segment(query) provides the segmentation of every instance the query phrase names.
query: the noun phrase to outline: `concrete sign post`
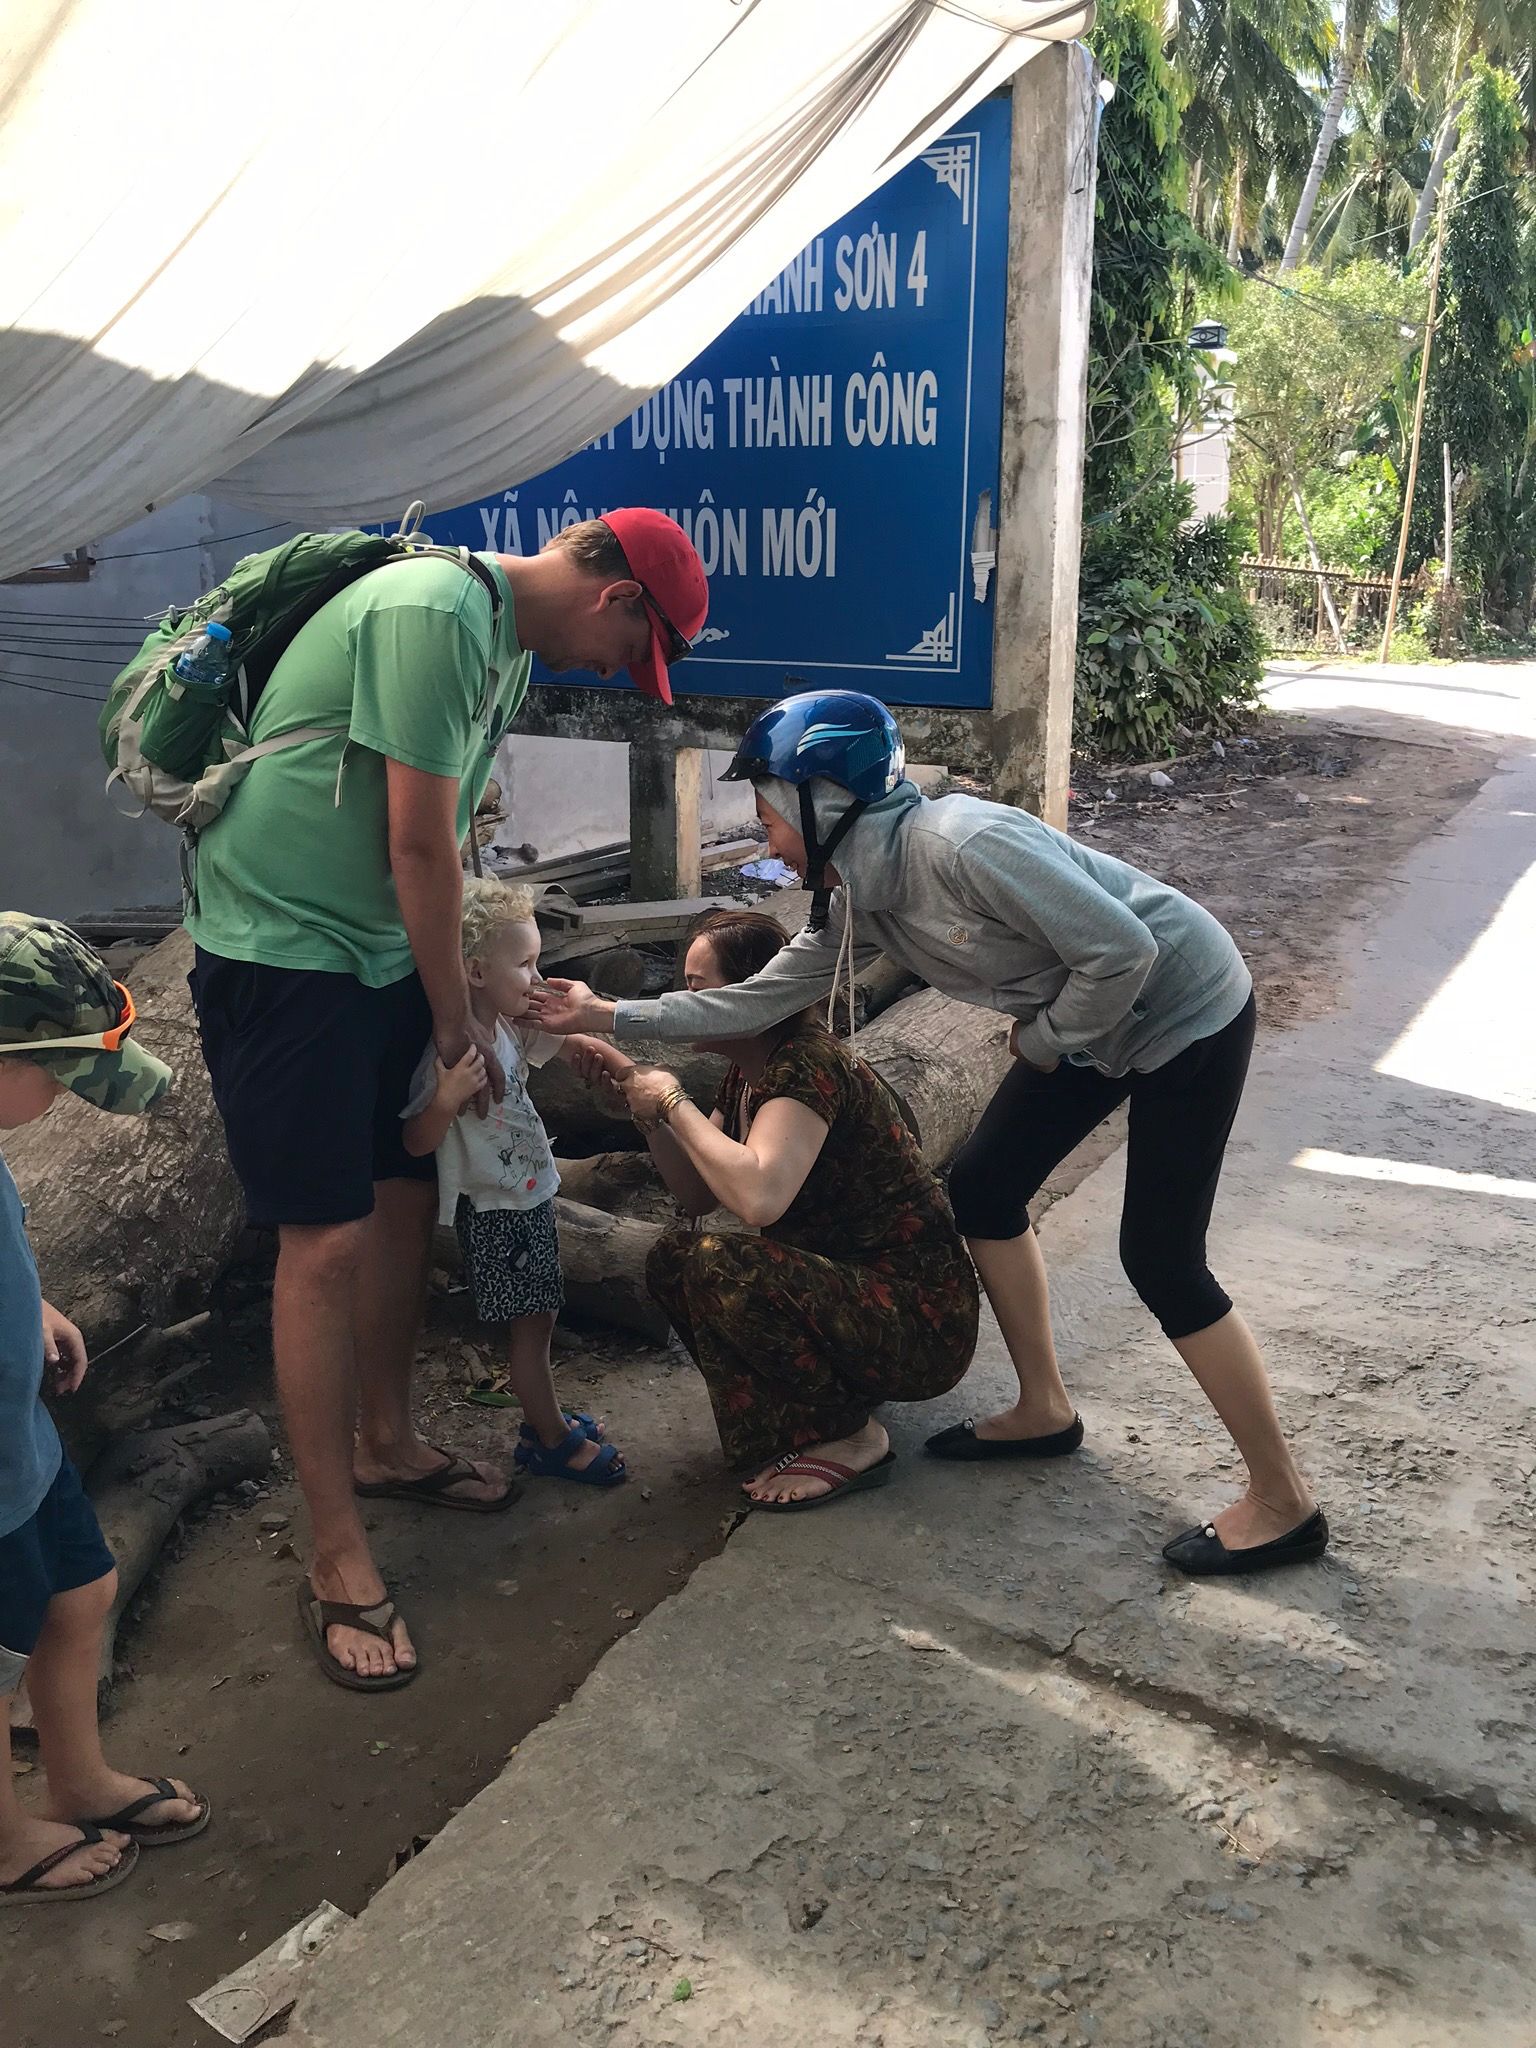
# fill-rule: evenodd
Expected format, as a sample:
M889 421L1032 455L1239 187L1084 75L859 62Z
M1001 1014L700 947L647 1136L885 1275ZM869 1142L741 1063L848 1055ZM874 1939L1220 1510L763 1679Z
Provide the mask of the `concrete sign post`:
M1010 92L985 101L798 255L703 354L609 433L545 475L428 521L434 539L483 549L532 553L559 530L626 502L658 506L690 531L711 580L710 618L693 656L673 673L677 709L669 714L616 688L534 688L521 729L540 734L630 741L634 888L646 898L685 891L697 842L698 747L732 746L763 701L814 686L862 689L899 709L912 754L992 775L1000 795L1064 823L1071 725L1097 103L1093 63L1081 46L1052 46L1021 69Z

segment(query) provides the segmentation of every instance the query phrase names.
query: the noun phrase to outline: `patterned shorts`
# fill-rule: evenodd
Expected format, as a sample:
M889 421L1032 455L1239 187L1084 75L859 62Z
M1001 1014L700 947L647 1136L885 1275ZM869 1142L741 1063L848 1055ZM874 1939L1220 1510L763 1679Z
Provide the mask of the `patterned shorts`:
M485 1324L502 1324L530 1315L558 1313L565 1302L553 1200L529 1210L475 1209L466 1196L460 1196L455 1217L456 1231L473 1289L476 1316Z

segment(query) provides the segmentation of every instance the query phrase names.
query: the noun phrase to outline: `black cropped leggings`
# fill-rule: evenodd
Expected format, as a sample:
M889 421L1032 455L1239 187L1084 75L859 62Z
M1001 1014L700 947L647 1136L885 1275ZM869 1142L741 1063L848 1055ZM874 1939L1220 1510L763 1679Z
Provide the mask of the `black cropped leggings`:
M956 1222L965 1237L1010 1240L1030 1227L1028 1204L1054 1167L1125 1099L1131 1110L1119 1252L1127 1277L1170 1339L1191 1335L1219 1321L1233 1306L1206 1263L1206 1235L1227 1142L1244 1084L1254 1039L1255 1005L1252 995L1242 1012L1220 1031L1195 1043L1156 1071L1112 1079L1091 1068L1063 1063L1049 1075L1015 1062L952 1165L949 1186Z

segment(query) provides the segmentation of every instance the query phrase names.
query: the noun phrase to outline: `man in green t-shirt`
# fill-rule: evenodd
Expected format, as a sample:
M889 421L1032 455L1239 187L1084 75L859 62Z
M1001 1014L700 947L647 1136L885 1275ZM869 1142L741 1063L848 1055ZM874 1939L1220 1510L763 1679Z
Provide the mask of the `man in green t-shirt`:
M436 1202L433 1162L405 1152L400 1121L413 1073L429 1040L449 1066L477 1048L499 1101L504 1083L491 1036L471 1012L461 948L462 847L501 738L522 704L535 655L553 672L628 673L640 689L670 704L667 666L685 655L708 615L704 568L682 529L659 512L628 507L567 530L536 557L477 555L478 574L434 556L385 565L334 596L296 635L264 687L251 733L255 741L306 725L331 731L255 761L221 816L200 835L190 930L197 947L192 982L205 1058L251 1222L279 1230L272 1334L280 1401L313 1528L314 1558L300 1601L325 1674L352 1689L385 1690L415 1676L417 1656L371 1557L356 1495L406 1497L486 1513L511 1504L504 1474L424 1443L411 1422L411 1379Z

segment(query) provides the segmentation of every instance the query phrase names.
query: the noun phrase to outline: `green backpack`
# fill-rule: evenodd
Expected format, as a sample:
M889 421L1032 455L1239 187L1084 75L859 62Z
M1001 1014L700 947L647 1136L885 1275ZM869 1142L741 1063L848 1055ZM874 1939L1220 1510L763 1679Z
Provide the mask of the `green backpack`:
M305 533L237 563L226 580L186 607L171 607L112 683L98 727L108 769L107 792L120 782L139 802L138 816L148 811L193 835L217 818L254 760L313 739L343 733L344 727L297 726L252 744L249 729L262 691L291 640L327 601L361 576L394 562L432 556L455 561L481 583L491 598L493 636L502 603L498 583L465 549L438 548L418 532L424 505L412 504L395 535ZM174 662L211 621L230 628L234 685L227 701L186 687L175 674Z

